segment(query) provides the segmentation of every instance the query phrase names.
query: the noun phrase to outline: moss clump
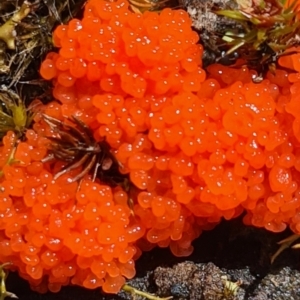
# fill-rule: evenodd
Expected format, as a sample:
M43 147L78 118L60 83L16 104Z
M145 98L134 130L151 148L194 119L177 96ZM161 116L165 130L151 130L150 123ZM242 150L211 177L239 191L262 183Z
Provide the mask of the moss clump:
M215 13L234 20L239 23L241 27L237 29L232 28L226 31L222 37L228 48L225 54L228 55L237 52L240 58L245 60L249 64L254 66L258 64L267 65L276 61L277 57L282 54L288 49L299 44L300 24L299 16L297 12L296 1L292 4L288 6L285 0L259 0L255 1L241 0L237 0L238 7L238 11L226 10L220 10Z

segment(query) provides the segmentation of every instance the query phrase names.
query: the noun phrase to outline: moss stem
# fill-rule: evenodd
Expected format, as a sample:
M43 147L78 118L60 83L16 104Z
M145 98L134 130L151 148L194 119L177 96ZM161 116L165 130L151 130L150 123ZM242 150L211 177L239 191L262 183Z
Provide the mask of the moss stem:
M143 297L150 300L169 300L173 298L172 296L163 298L157 296L146 292L141 291L127 284L125 284L122 288L122 290L126 292L131 294L131 295L135 296L135 295Z
M16 47L15 43L16 33L15 28L30 12L30 6L29 2L25 1L24 2L18 11L15 12L12 17L5 22L0 28L0 39L4 41L9 49L14 50Z
M7 297L13 298L17 299L18 297L14 294L10 292L7 291L5 282L6 280L7 275L5 271L4 270L5 267L11 265L11 263L7 262L9 263L5 263L1 265L0 266L0 300L4 300Z

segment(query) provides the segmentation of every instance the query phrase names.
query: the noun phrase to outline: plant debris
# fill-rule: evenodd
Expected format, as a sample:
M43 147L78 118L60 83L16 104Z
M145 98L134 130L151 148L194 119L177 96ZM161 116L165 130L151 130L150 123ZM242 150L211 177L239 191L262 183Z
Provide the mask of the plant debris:
M39 67L41 62L49 51L53 49L51 34L56 25L66 22L80 12L86 0L70 0L66 1L62 0L50 1L28 1L6 0L0 3L0 85L5 85L9 88L16 87L19 89L23 86L25 100L29 101L39 96L44 96L46 98L50 85L41 80L39 74ZM33 90L32 85L35 87Z
M119 172L120 165L114 156L110 151L110 145L104 140L97 142L93 137L92 132L88 126L75 116L66 120L66 123L46 115L44 115L44 121L48 124L54 135L47 138L51 141L49 154L43 161L47 161L55 159L68 163L53 177L56 179L63 175L73 170L81 169L71 180L72 182L81 181L86 174L91 174L93 182L98 178L102 182L110 184L110 186L115 186L119 185L125 188L127 181L127 177Z
M200 32L201 42L203 43L205 50L203 61L205 66L216 62L239 67L245 65L258 71L259 76L263 75L269 70L274 70L278 57L285 54L285 52L295 46L299 45L300 23L299 16L297 12L296 1L289 6L286 5L287 0L263 0L251 1L241 0L223 1L219 0L209 1L202 1L186 0L185 4L190 15L193 21L193 26Z
M4 41L9 49L14 50L16 49L16 45L15 41L16 37L16 33L15 28L31 11L29 2L25 1L24 1L20 8L14 13L12 17L7 20L0 28L0 39Z
M11 298L18 298L15 294L7 291L6 286L6 279L7 275L4 269L7 266L11 265L11 263L5 263L1 265L0 266L0 300L3 300L8 297Z
M145 292L139 290L127 284L125 284L122 288L122 290L132 295L133 299L137 296L139 296L145 298L149 300L169 300L173 298L172 296L168 297L166 297L162 298L152 294Z
M234 20L218 14L215 12L226 9L234 11L237 9L237 3L233 0L205 0L201 1L195 0L183 0L182 3L192 19L193 26L199 33L204 50L203 57L203 63L204 67L214 63L217 61L222 64L229 65L233 64L237 58L236 53L225 56L225 54L228 48L222 38L226 31L227 30L235 28L238 30L242 30L242 26Z

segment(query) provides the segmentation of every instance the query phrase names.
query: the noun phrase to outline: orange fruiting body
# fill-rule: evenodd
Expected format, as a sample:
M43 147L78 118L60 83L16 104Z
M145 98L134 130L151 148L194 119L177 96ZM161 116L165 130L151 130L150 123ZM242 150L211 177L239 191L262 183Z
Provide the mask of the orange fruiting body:
M201 63L202 48L198 41L199 37L191 28L191 21L185 11L165 9L159 14L154 12L135 14L130 11L126 1L120 0L114 2L91 0L86 5L83 20L73 19L69 24L57 26L53 38L59 53L49 53L41 67L41 76L54 82L53 96L56 100L43 107L43 115L64 123L74 117L88 127L97 142L105 140L120 166L120 172L130 179L128 185L113 187L96 178L94 182L90 173L86 171L80 182L74 179L79 170L70 170L60 176L54 176L67 165L63 160L45 161L49 147L49 137L57 135L42 116L37 115L32 130L27 131L25 140L16 144L14 134L8 131L1 147L0 166L3 171L0 180L0 262L11 261L22 277L28 280L35 291L44 292L48 289L56 293L63 285L74 284L90 288L102 287L105 292L117 293L128 278L135 275L134 261L140 253L156 246L169 247L175 256L189 256L193 250L192 242L205 230L211 229L223 219L229 220L244 213L244 223L276 232L283 231L288 225L295 233L300 233L300 150L299 72L300 68L299 54L281 57L279 61L280 66L292 69L291 73L279 68L274 74L269 72L264 80L257 84L251 82L256 73L245 67L234 69L216 64L203 71ZM15 146L14 163L6 163ZM89 149L86 145L81 145L86 153Z

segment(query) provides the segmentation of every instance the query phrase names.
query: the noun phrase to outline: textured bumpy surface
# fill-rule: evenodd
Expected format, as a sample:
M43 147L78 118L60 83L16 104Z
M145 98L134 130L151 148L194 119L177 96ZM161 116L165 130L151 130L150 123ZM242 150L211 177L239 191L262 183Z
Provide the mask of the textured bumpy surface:
M55 30L53 38L59 52L49 54L41 66L41 74L45 79L53 80L55 100L43 107L43 114L64 122L68 117L75 116L90 127L97 142L106 139L119 163L121 172L128 175L133 185L127 193L120 187L110 187L87 176L80 183L69 181L79 170L73 170L55 179L54 174L62 168L63 162L41 162L47 156L49 140L45 137L56 134L41 115L37 115L33 129L26 132L26 139L17 143L13 133L7 133L1 146L0 166L4 170L0 182L0 262L12 261L22 277L28 280L34 289L42 292L48 289L54 292L59 291L62 285L75 284L90 288L102 287L105 292L114 293L119 291L126 279L135 276L134 261L141 253L156 246L169 247L175 256L188 256L193 250L191 243L204 230L211 229L224 218L228 220L245 213L244 223L281 233L288 225L295 232L300 232L300 150L300 131L299 88L300 54L280 58L280 65L295 71L290 73L279 69L257 85L251 81L255 73L246 68L234 69L218 65L211 65L206 72L201 68L202 47L198 42L198 34L191 29L191 21L185 11L165 9L159 14L150 11L140 15L128 11L128 3L122 0L114 2L91 0L86 5L83 20L74 19L67 25L61 25ZM6 163L15 147L14 163Z

